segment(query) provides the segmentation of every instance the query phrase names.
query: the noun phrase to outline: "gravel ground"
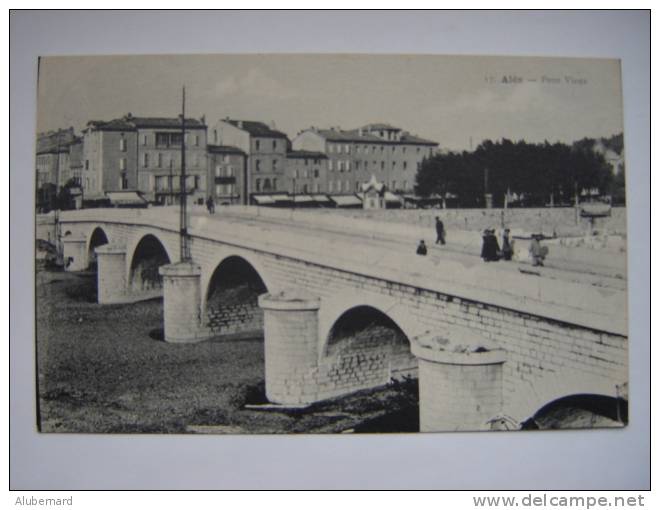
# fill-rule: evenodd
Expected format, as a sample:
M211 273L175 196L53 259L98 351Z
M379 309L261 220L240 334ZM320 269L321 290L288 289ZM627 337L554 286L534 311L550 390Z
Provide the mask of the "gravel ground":
M194 344L168 344L162 340L162 300L158 299L127 305L96 305L96 275L41 270L37 274L37 337L39 384L38 421L43 432L109 433L269 433L414 432L419 430L417 381L410 380L325 401L300 410L255 410L244 406L265 404L263 338L220 339ZM612 409L591 410L576 408L573 404L552 410L538 419L534 428L546 429L608 427L622 426Z
M95 303L95 275L40 271L37 275L37 332L39 383L39 409L41 430L45 432L134 433L210 433L367 432L412 432L418 430L417 385L412 381L358 393L312 406L304 410L272 411L245 409L243 405L265 403L263 338L212 341L185 345L169 344L162 341L162 301L154 300L128 305L99 305Z

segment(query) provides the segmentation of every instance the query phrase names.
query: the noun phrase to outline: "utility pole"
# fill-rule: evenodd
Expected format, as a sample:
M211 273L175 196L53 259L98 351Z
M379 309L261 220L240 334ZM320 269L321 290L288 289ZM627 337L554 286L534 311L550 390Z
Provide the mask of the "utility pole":
M189 262L191 259L188 229L187 195L186 190L186 170L185 147L185 85L182 91L181 147L181 172L180 195L180 262Z

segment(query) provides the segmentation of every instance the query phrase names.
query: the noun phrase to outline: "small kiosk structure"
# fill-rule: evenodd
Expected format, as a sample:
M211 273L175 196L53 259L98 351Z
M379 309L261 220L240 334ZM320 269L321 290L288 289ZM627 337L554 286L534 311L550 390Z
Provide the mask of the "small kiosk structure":
M361 191L363 206L364 209L385 209L387 205L386 202L386 193L387 189L384 183L378 181L373 173L370 180L361 184Z

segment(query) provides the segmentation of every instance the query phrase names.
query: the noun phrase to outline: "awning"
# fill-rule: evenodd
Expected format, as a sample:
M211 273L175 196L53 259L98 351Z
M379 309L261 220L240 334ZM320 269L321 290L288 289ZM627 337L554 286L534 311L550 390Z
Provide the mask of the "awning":
M314 197L313 197L309 195L296 195L294 196L293 197L293 201L296 203L314 203L315 201Z
M258 205L262 205L273 204L275 203L275 200L269 195L253 195L253 197L252 197Z
M117 191L113 192L105 192L106 197L110 200L111 205L146 205L148 202L138 192L132 191Z
M329 198L339 207L361 206L363 201L355 195L331 195Z
M386 191L384 195L386 202L401 202L401 197L391 192L387 191Z
M290 202L291 198L288 194L278 193L279 194L274 194L270 195L272 199L276 202Z
M327 204L331 202L329 198L327 196L323 195L316 195L312 196L315 202Z

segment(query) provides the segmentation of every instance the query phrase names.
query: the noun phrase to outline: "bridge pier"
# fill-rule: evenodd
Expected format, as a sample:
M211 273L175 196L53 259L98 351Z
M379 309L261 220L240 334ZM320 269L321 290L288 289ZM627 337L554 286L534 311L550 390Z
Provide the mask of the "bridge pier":
M427 334L411 339L412 351L419 361L419 390L420 432L490 430L490 419L501 415L503 399L503 364L505 360L505 351L493 345L488 340L477 338L471 330L462 328L458 330L449 330L439 335Z
M61 239L63 247L63 258L65 266L65 270L71 272L82 271L88 268L88 257L85 237L66 236Z
M165 341L175 343L189 343L201 341L209 337L201 326L201 304L200 281L201 269L199 265L193 262L181 262L173 264L165 265L159 268L159 273L163 278L164 314L164 335Z
M308 404L318 400L318 384L317 380L318 364L318 311L320 307L320 299L296 290L286 290L281 292L261 295L259 299L259 305L264 311L265 365L266 395L269 401L280 404L289 405Z
M99 304L114 304L125 303L131 300L127 299L126 280L126 248L123 246L106 244L94 249L97 256L97 291Z

